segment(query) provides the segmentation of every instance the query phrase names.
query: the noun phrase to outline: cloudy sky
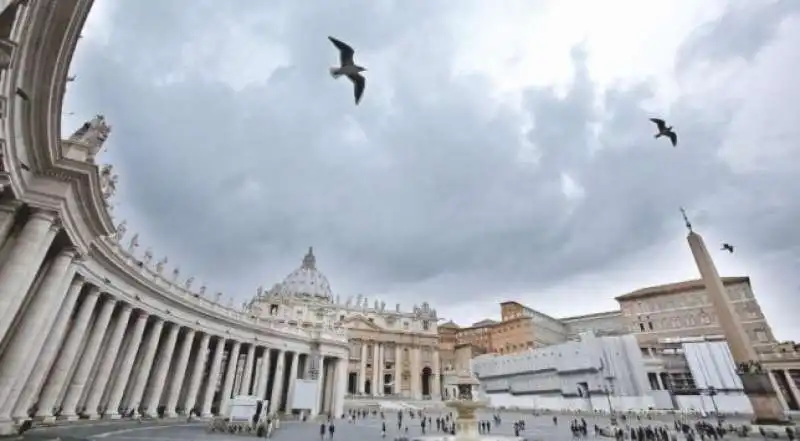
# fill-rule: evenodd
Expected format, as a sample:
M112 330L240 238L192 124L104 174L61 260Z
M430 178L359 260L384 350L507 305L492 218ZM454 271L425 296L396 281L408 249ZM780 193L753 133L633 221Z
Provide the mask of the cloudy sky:
M800 86L792 78L800 68L800 2L793 0L673 0L669 4L637 0L446 1L442 0L344 0L339 2L171 0L154 1L97 1L74 60L64 119L65 135L96 113L104 113L114 127L101 162L112 163L121 176L115 212L148 245L215 290L244 301L261 285L272 286L298 265L309 244L314 246L319 266L342 297L359 294L407 305L427 299L444 316L465 323L500 313L496 301L515 299L556 317L614 309L613 297L641 287L697 277L678 207L685 206L725 275L748 275L779 339L800 339L800 323L788 312L800 310L800 202L798 125ZM370 69L363 104L354 107L347 79L333 80L327 71L338 59L326 36L342 38L358 49L357 60ZM654 137L650 116L663 116L678 129L681 142L677 149ZM716 250L723 240L738 246L733 256Z

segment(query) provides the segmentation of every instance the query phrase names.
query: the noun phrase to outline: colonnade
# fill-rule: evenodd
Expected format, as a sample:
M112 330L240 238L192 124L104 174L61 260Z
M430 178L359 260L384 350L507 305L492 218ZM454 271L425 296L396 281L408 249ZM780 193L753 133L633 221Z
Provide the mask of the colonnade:
M423 366L422 353L420 346L407 346L395 343L387 343L379 341L362 341L359 367L357 371L350 374L356 377L356 388L348 392L364 396L380 397L388 395L401 396L413 399L441 399L441 390L439 356L438 351L432 351L431 366ZM386 383L386 374L390 374L391 382ZM393 361L391 368L387 368L387 361ZM393 357L387 356L387 351L393 351ZM370 362L372 367L367 369Z
M153 312L118 297L81 270L85 260L69 243L55 212L25 206L14 200L0 201L0 433L9 431L8 427L27 419L117 418L129 411L152 416L174 416L192 411L195 415L209 416L224 411L231 398L237 395L250 395L269 401L269 414L293 410L292 400L296 379L312 377L311 364L319 365L318 385L315 407L309 412L342 414L347 360L322 355L308 344L309 351L283 349L288 345L259 342L257 335L248 341L208 331L198 320L187 320L187 312Z
M780 403L784 410L788 412L795 412L800 411L800 386L798 386L800 378L800 369L769 369L768 373L770 381Z

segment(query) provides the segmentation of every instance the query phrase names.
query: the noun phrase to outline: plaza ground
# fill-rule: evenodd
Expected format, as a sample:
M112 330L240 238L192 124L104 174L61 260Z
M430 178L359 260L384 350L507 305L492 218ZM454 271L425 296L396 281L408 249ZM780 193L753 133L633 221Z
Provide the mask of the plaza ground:
M61 437L63 441L93 439L99 441L171 441L175 440L220 441L252 439L252 435L237 435L214 433L207 433L205 422L186 423L185 421L174 420L170 421L154 421L139 423L135 421L101 422L80 422L76 424L45 428L37 428L26 433L22 439L30 441L43 441ZM513 435L513 421L519 419L526 420L526 430L519 435L529 440L568 441L574 440L569 430L570 415L558 415L558 425L553 425L552 415L534 416L528 413L502 412L502 424L498 427L493 427L492 434ZM337 419L334 440L351 441L385 441L381 436L381 419L373 417L352 423ZM272 438L273 441L310 441L319 440L319 423L285 422ZM387 434L385 440L392 440L401 433L397 428L396 412L386 412ZM669 415L655 420L633 420L628 422L633 426L666 425L670 428L673 420ZM403 418L409 428L408 434L411 438L422 435L418 417L410 420L407 415ZM593 438L593 425L608 426L608 418L601 416L585 417L589 428L589 438ZM487 419L491 417L487 412L480 417ZM730 421L735 424L741 424L747 421Z

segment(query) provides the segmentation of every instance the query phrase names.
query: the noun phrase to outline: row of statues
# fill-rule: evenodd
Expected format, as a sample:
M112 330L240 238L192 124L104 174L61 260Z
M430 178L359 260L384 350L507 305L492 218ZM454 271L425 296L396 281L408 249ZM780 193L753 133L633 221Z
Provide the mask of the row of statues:
M111 127L106 121L104 115L98 114L92 119L86 122L68 138L68 142L85 146L88 151L88 160L93 163L96 156L103 147L111 131ZM165 278L163 274L170 260L166 255L153 264L154 254L152 248L147 247L141 259L136 261L140 268L147 268L153 270L157 276L177 286L181 273L180 267L176 266L172 269L171 278ZM111 201L116 193L119 177L114 171L113 165L102 165L98 172L101 195L106 209L113 210ZM116 227L114 233L109 237L120 246L125 238L128 229L127 221L123 220ZM139 247L139 234L135 233L130 238L125 250L129 256L135 257L136 251ZM183 281L183 289L191 291L195 280L195 276L190 276ZM202 284L194 296L205 297L207 289L206 285ZM220 305L224 296L222 292L217 292L214 296L213 300L215 304ZM233 309L234 301L233 297L228 297L226 307ZM241 305L241 312L246 312L250 305L245 303Z

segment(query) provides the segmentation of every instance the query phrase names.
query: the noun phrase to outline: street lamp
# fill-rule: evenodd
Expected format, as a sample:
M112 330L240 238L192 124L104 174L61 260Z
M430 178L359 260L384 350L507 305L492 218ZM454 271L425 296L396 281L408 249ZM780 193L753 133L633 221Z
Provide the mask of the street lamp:
M714 410L715 416L717 420L718 426L721 422L721 419L717 403L716 402L715 397L717 394L717 389L713 386L708 386L706 390L707 395L711 398L712 403Z
M610 376L605 375L605 364L602 356L599 360L599 370L601 379L605 380L605 384L603 386L603 390L606 396L610 415L610 425L615 426L617 423L617 418L614 410L612 401L610 397L614 391L613 384L613 376L609 375Z
M611 379L607 379L607 383L603 389L605 393L607 400L609 409L610 417L610 425L615 426L617 423L617 419L611 398L610 398L613 391L613 384Z

